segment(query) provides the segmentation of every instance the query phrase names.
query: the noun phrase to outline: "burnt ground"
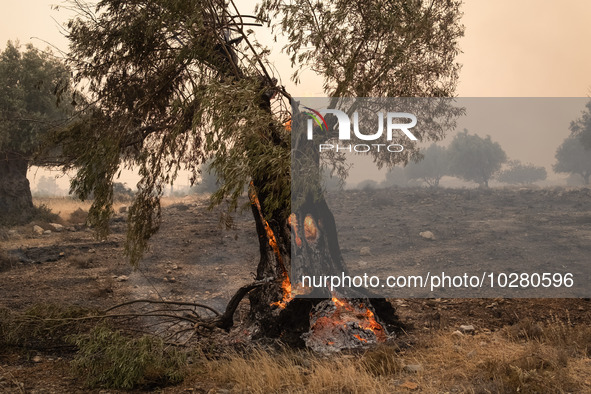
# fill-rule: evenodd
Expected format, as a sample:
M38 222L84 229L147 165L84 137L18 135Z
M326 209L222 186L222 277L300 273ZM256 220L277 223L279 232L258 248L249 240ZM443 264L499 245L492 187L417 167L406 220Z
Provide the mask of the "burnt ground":
M112 234L104 241L97 241L89 228L34 236L31 225L2 230L0 234L0 251L10 258L0 267L0 307L19 312L40 304L76 305L100 310L128 300L143 298L201 302L220 309L238 287L252 281L258 257L258 244L250 210L235 216L234 227L227 231L220 221L220 210L209 211L205 197L192 196L164 208L162 227L150 242L150 249L137 270L128 264L123 253L126 224L123 215L118 215L112 222ZM591 263L591 189L524 189L458 190L398 189L370 191L346 191L330 201L338 219L341 213L354 207L365 220L361 222L350 215L338 222L340 241L344 256L356 273L373 266L381 274L392 273L393 268L410 273L431 263L441 268L479 262L488 267L493 263L506 270L542 261L547 268L560 262ZM542 322L560 320L576 324L591 324L591 302L583 298L550 299L538 298L447 298L391 298L406 326L407 336L402 339L411 343L438 330L455 330L461 324L472 324L477 331L495 331L522 321ZM28 391L83 391L82 383L72 378L67 365L72 354L49 349L30 352L0 354L0 380L20 381ZM388 229L377 217L372 219L371 214L391 217ZM430 230L435 236L435 240L426 240L418 234ZM370 255L361 255L358 245L371 247ZM364 226L365 238L360 239L355 231ZM379 260L389 253L392 259L385 265ZM588 289L588 273L583 288ZM380 209L368 211L369 205ZM34 354L42 357L33 361Z

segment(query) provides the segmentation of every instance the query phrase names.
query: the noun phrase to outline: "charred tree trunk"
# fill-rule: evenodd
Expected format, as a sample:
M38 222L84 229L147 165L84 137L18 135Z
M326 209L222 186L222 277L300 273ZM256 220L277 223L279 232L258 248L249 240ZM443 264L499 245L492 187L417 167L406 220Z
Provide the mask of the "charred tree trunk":
M295 346L302 346L310 343L305 339L324 316L319 319L316 312L320 309L320 314L324 315L327 309L326 301L334 300L327 308L339 314L338 308L350 309L356 315L365 314L373 321L374 311L381 323L374 325L378 327L380 339L386 338L386 331L392 332L399 329L401 325L391 304L387 300L375 298L368 292L363 291L349 292L348 296L355 295L355 300L340 302L335 299L338 295L330 293L328 289L305 289L300 286L299 279L302 273L320 275L348 273L341 254L334 216L321 193L307 192L303 202L291 213L290 204L287 200L285 206L273 212L266 211L264 206L265 196L257 194L265 183L265 179L254 179L251 185L251 205L259 240L260 260L257 269L257 281L273 279L252 291L249 296L251 309L250 314L254 328L253 337L264 337L279 338L286 343ZM316 153L312 167L319 172L319 161ZM363 332L359 324L348 321L339 326L353 325ZM359 335L353 334L361 341L367 341ZM305 292L305 297L296 297L301 294Z
M0 155L0 222L9 223L21 223L27 220L30 216L33 209L32 197L29 182L27 178L28 160L23 156L13 152L2 152Z

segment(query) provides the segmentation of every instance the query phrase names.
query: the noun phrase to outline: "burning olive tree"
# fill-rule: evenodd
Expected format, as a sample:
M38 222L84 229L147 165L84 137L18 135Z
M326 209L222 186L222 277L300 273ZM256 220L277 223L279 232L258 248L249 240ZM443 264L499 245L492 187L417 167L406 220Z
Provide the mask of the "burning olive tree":
M463 34L458 0L410 1L369 1L263 0L252 15L242 14L233 0L102 0L94 7L76 0L71 4L79 14L68 23L68 36L71 42L69 60L79 84L84 85L90 103L84 120L54 135L78 173L71 186L81 199L93 192L95 199L88 218L106 235L112 208L112 184L121 165L136 167L141 176L135 201L129 209L127 249L131 262L137 265L151 235L157 232L161 214L160 199L166 185L174 181L182 168L193 172L196 178L199 165L208 159L219 178L219 189L212 197L213 205L227 199L234 210L247 184L259 239L260 255L256 282L240 289L229 304L226 312L209 323L226 329L232 325L232 315L240 299L249 293L252 319L258 335L279 336L289 341L285 328L294 330L294 343L310 326L309 312L319 300L292 300L290 276L291 259L292 230L299 240L307 217L322 212L324 227L316 229L315 243L332 245L326 252L335 264L342 265L333 217L321 195L307 203L309 215L291 216L290 197L291 136L288 121L299 114L291 113L292 95L280 84L270 62L270 50L259 43L254 34L268 27L288 40L284 50L291 56L294 81L299 84L303 68L310 68L324 78L324 90L329 97L382 96L452 96L458 77L458 40ZM392 308L377 300L372 306L378 315L392 314ZM381 157L381 164L395 165L392 158Z

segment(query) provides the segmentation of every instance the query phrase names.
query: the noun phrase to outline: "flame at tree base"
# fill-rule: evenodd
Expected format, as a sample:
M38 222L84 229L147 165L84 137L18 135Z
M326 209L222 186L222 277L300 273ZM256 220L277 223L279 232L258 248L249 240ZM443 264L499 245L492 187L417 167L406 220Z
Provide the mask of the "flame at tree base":
M311 313L310 331L303 336L307 346L314 350L322 352L330 352L359 347L368 344L373 344L386 341L387 334L384 328L376 320L373 312L362 303L355 301L351 302L333 297L332 299L323 301L317 305Z
M283 293L282 300L275 302L271 303L271 306L276 306L282 309L285 309L288 303L294 298L292 292L292 287L291 282L287 273L284 273L281 287Z

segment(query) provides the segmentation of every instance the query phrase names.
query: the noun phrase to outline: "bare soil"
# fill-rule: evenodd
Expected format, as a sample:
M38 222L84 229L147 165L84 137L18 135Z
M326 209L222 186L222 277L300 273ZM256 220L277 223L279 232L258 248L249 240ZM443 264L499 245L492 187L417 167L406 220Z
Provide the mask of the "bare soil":
M150 249L137 270L128 264L124 255L124 243L126 227L124 214L118 214L112 221L112 234L104 241L95 240L93 230L82 227L44 235L34 235L31 225L0 230L0 251L5 257L0 268L0 308L22 311L39 304L75 305L101 310L125 301L143 298L200 302L221 310L237 288L253 280L258 258L257 238L250 210L236 215L233 228L228 231L220 221L221 209L209 210L206 196L192 196L166 203L161 229L150 242ZM339 222L340 240L346 261L356 269L360 260L373 265L381 250L397 249L396 261L411 267L435 260L445 264L467 261L505 262L509 269L516 255L526 261L591 261L591 189L527 189L459 190L392 189L369 192L345 191L341 200L349 206L375 206L396 218L392 231L370 227L372 256L359 257L359 250L351 245L355 223ZM401 347L411 347L443 332L451 332L466 324L473 325L477 333L493 333L524 321L537 322L560 321L570 325L591 325L591 302L584 298L549 299L541 298L392 298L407 332L396 339ZM73 352L56 349L30 349L25 351L7 351L0 355L0 391L23 392L86 392L83 384L71 375L68 364ZM189 382L166 390L171 392L210 391L212 386L192 386ZM424 240L418 233L431 230L437 237L436 241ZM337 218L346 205L333 205ZM78 225L62 215L65 227ZM244 314L236 316L238 331Z

